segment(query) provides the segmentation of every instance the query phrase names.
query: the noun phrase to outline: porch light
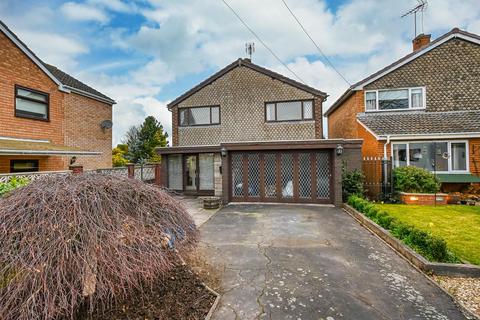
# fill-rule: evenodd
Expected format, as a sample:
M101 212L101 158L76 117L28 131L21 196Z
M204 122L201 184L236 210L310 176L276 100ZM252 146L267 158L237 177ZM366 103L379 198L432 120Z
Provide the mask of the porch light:
M336 153L339 157L340 156L343 154L344 147L342 145L338 144L336 148Z
M222 147L221 150L221 155L222 157L226 157L227 155L227 149L224 147Z
M410 196L409 200L410 198L410 201L417 201L420 199L416 196Z

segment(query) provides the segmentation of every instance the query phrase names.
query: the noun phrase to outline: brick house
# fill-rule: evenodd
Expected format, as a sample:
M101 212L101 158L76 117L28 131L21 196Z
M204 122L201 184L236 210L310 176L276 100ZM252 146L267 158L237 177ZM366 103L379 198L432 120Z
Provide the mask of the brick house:
M111 150L112 138L111 125L113 100L55 67L41 61L5 24L0 21L0 111L0 173L62 170L67 169L72 160L88 169L111 167Z
M171 189L194 195L214 195L223 197L224 202L235 201L341 203L341 162L353 159L358 165L360 158L360 140L325 140L322 135L322 105L327 96L324 92L300 83L252 63L249 59L238 59L168 104L168 108L172 113L172 147L156 149L162 156L162 182Z
M436 172L443 183L442 187L445 191L458 189L469 183L480 182L480 36L456 29L452 30L430 43L430 35L421 34L413 40L413 52L353 85L335 102L325 114L328 118L328 126L329 138L363 138L362 156L367 157L392 158L394 167L409 165L421 167Z

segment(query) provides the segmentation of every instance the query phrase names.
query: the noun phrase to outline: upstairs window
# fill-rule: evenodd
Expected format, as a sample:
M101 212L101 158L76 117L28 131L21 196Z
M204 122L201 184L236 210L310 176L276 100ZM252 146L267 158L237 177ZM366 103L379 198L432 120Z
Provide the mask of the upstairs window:
M46 93L18 86L15 86L15 116L20 117L43 120L49 120L49 95Z
M220 106L210 106L206 107L199 107L179 108L179 126L200 126L220 124Z
M265 104L265 120L268 122L295 121L308 120L312 120L314 117L314 109L313 100L306 100L304 101L295 101L273 102L269 102Z
M404 89L374 90L365 92L365 111L379 111L398 110L421 109L425 108L424 102L425 96L425 88L406 88Z

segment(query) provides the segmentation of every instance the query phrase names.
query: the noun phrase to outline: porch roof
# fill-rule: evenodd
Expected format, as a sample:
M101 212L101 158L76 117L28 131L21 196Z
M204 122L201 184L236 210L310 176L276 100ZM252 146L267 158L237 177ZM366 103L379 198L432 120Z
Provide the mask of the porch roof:
M0 155L98 155L102 152L86 151L79 148L67 146L53 144L47 141L41 141L14 139L0 139Z
M376 112L359 114L357 118L362 124L370 129L377 136L417 135L434 134L456 134L463 133L469 135L480 133L480 111L459 111L437 112L413 111L405 111L403 112Z
M437 174L437 176L442 183L480 183L480 177L470 174Z

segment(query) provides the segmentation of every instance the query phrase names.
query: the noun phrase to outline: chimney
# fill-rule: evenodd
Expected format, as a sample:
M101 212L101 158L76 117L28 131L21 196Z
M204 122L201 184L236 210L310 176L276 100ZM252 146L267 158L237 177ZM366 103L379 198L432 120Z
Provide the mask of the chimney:
M431 35L430 34L426 34L428 35L422 33L415 37L412 41L413 46L413 50L414 52L421 49L429 44L431 39Z

